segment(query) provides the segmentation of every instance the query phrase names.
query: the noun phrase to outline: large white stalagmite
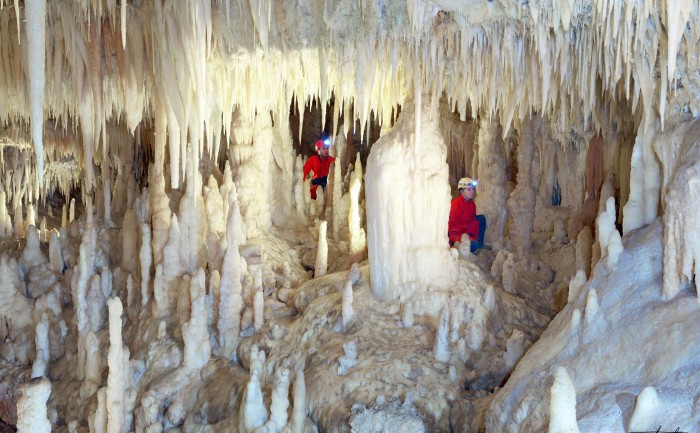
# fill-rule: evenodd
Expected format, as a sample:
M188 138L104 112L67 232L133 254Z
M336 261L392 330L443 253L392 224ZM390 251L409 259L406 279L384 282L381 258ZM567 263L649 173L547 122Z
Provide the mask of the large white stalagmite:
M477 206L477 213L485 215L487 222L485 237L486 242L502 242L503 238L507 213L506 201L507 197L506 182L507 154L505 144L501 136L501 128L497 119L490 119L482 118L479 130L478 139L479 143L478 150L478 177L479 183L477 189L478 193L475 198Z
M366 206L368 235L368 249L372 291L378 298L388 301L398 301L409 298L420 287L446 287L456 279L456 264L449 251L447 230L450 202L446 156L446 147L438 129L438 119L422 115L421 136L416 139L405 131L414 131L414 105L408 102L393 129L374 143L368 158L366 174ZM422 111L428 113L430 105L429 98L423 98ZM406 194L396 194L397 188L407 191L411 198L407 201ZM415 142L420 140L421 152L417 154Z

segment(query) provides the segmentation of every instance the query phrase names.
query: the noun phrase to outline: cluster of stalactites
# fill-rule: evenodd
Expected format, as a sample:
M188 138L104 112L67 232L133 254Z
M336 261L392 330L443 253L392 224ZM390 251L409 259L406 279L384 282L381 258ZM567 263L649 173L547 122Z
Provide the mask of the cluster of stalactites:
M319 99L324 115L326 102L335 97L336 107L353 107L351 116L365 126L373 111L380 123L390 123L393 107L402 104L408 93L430 93L433 101L445 91L453 108L464 114L499 114L506 135L514 119L522 119L534 110L551 119L563 131L587 122L598 123L595 107L612 99L629 98L650 125L657 111L663 123L670 84L682 78L688 63L675 60L694 49L700 24L694 2L598 1L589 6L565 1L550 5L531 5L514 12L490 11L477 23L467 10L438 13L435 7L417 2L376 4L322 4L323 18L311 25L302 9L275 10L275 2L244 2L197 0L175 8L175 2L132 4L115 0L47 3L44 117L79 120L88 188L96 177L85 160L107 158L113 146L107 125L112 118L125 122L131 132L158 107L166 112L169 141L178 142L170 151L182 150L191 142L198 160L206 150L216 157L221 137L229 137L234 110L249 120L257 113L268 111L284 116L296 94L297 105ZM0 120L37 117L25 90L30 66L23 59L21 20L16 19L18 7L0 9L0 78ZM299 18L300 25L290 31L287 20ZM348 23L362 23L362 32L349 27ZM700 112L700 106L687 106L682 108Z

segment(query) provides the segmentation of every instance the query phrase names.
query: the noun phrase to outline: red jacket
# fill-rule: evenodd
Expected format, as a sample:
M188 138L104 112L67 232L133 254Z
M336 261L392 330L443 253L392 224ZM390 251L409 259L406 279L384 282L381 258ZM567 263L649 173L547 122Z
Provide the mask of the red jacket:
M328 156L322 159L316 154L309 157L303 167L303 179L306 179L310 171L313 171L313 179L329 175L330 164L334 162L335 158Z
M450 214L448 224L448 232L450 244L461 240L462 234L467 233L470 239L476 241L479 231L479 223L476 219L476 207L474 201L465 199L461 194L452 200Z

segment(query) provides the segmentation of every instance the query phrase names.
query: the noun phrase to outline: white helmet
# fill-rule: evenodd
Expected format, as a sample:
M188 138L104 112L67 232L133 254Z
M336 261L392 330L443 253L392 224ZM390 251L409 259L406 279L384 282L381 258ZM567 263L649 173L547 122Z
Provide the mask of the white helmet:
M477 183L477 181L467 177L466 177L459 179L458 185L458 189L460 190L467 187L468 186L476 187Z

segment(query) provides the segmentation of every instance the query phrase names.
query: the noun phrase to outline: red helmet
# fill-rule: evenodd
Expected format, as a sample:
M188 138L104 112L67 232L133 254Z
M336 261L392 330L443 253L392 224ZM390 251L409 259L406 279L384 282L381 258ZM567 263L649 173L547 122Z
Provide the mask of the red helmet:
M328 139L323 140L319 140L315 143L315 147L316 151L320 150L320 149L324 148L328 149L330 147L331 143L330 139L326 138Z

